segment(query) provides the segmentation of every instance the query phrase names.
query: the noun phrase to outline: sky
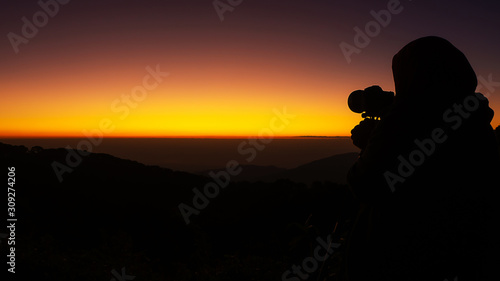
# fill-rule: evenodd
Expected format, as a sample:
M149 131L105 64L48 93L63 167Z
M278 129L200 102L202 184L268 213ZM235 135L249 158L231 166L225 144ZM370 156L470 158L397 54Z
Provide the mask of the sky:
M479 78L481 92L489 98L491 107L497 112L492 122L493 127L500 125L500 54L499 18L500 1L426 1L422 0L382 1L354 0L336 1L206 0L178 1L156 0L134 1L99 1L65 0L17 1L2 1L0 16L0 81L2 88L0 107L0 137L80 137L89 134L101 134L106 137L253 136L264 133L280 136L347 136L362 117L347 108L347 96L355 90L378 84L385 90L394 91L391 63L393 57L404 45L418 38L431 35L440 36L450 41L466 55ZM339 46L353 46L357 51L346 55ZM357 30L361 30L369 41L356 40Z

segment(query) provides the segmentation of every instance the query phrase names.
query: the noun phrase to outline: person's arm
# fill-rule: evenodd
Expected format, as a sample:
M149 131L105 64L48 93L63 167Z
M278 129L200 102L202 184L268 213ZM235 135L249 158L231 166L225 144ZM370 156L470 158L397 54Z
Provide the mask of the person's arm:
M401 121L396 115L392 115L385 118L377 124L359 158L351 168L348 174L348 182L355 195L361 200L367 203L374 202L379 202L390 197L392 193L391 186L386 177L390 177L390 173L397 174L397 170L393 170L397 165L397 158L401 150L399 134L401 131Z

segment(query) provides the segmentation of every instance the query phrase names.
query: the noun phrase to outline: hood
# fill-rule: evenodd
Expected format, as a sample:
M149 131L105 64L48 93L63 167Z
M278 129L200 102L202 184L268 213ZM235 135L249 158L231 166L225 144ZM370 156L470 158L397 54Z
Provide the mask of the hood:
M427 108L435 105L440 108L445 105L451 104L456 101L462 99L467 95L473 94L477 86L477 79L475 73L464 54L449 42L443 38L437 37L424 37L411 42L404 47L394 56L392 65L395 84L396 96L396 101L414 104L425 104Z
M462 104L467 96L475 95L475 90L477 86L477 80L476 75L465 55L448 41L442 38L430 36L421 38L411 42L402 48L393 58L392 66L396 92L395 105L401 111L405 111L409 115L421 121L425 119L442 118L444 112L455 104ZM480 99L478 108L473 119L477 122L485 122L490 123L494 114L493 110L489 108L487 99Z

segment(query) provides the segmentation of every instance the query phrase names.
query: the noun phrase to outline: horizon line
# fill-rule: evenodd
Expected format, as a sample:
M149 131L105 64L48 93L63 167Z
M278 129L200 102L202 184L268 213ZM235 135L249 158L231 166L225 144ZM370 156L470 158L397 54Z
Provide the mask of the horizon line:
M107 136L101 138L106 139L164 139L241 139L258 138L262 137L258 136L205 136L200 136ZM90 137L82 136L19 136L1 136L0 134L0 139L85 139ZM338 136L340 135L332 136L301 135L299 136L275 136L271 139L318 139L341 138L350 138L350 136Z

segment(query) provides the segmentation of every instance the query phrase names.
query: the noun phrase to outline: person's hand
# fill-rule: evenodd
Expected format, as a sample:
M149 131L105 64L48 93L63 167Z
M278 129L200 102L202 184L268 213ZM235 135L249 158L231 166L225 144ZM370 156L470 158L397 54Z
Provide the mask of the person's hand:
M351 138L353 142L353 144L362 150L364 150L368 143L369 138L375 127L379 121L378 120L370 119L364 119L357 125L351 130Z

